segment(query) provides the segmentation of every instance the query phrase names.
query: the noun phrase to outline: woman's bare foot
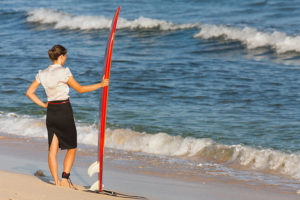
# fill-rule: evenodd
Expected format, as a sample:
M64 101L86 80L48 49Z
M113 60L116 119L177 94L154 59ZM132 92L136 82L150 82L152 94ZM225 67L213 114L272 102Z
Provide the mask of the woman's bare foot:
M60 184L62 183L58 180L59 181L55 181L55 185L58 186L62 185Z
M60 183L60 186L65 187L71 188L71 185L69 181L67 180L69 179L63 178L62 179Z
M70 179L62 178L61 183L60 181L60 186L69 188L74 189L76 190L77 188L73 186L73 184L68 180Z

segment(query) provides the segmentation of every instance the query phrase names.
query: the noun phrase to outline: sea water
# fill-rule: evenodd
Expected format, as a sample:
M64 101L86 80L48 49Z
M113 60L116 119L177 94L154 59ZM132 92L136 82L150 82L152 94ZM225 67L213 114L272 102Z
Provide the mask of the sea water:
M65 1L1 0L0 5L0 60L1 64L0 81L0 133L13 136L36 138L46 138L45 117L46 110L32 103L26 96L26 91L40 69L46 68L50 63L46 52L55 44L63 44L68 50L68 57L65 66L69 67L75 78L82 85L92 84L100 81L105 47L111 20L117 7L121 7L116 33L112 59L107 117L106 147L117 150L143 153L171 159L178 158L190 163L191 171L209 165L216 166L217 171L228 176L244 179L252 177L285 187L298 188L300 181L300 35L300 2L296 0L249 0L245 1L225 0L213 1L209 0L197 1L188 0L114 1L99 1L69 0ZM81 94L71 89L70 95L78 131L79 148L97 150L99 91ZM37 91L37 95L45 102L47 97L41 86Z

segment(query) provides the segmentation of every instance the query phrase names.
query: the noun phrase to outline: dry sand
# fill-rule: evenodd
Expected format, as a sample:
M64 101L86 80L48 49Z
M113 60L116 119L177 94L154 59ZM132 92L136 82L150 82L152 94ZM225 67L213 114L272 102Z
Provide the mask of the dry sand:
M118 200L123 198L116 197L103 194L93 193L88 191L83 187L77 186L78 190L55 186L54 184L42 178L28 175L12 173L3 171L0 171L0 199L3 200L64 200L68 199L77 200L97 200L101 199L106 200Z

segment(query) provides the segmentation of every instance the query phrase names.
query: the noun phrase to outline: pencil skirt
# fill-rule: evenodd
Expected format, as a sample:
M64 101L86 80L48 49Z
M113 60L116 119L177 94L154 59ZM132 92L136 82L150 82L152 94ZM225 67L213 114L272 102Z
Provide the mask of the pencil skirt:
M46 121L46 123L48 134L48 138L49 150L53 139L54 133L57 137L59 142L59 148L64 149L72 149L77 148L77 132L75 124L73 115L73 111L69 99L68 100L60 101L52 101L48 102Z

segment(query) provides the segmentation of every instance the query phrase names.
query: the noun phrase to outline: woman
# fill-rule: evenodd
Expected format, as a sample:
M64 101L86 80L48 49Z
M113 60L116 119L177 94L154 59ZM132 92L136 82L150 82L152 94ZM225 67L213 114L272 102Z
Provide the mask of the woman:
M96 84L85 86L81 86L74 78L69 68L65 68L63 67L65 63L67 55L67 49L60 45L54 45L48 52L49 57L53 64L47 68L38 72L35 79L29 87L26 94L32 101L43 108L47 108L46 124L48 133L48 141L49 147L48 162L50 171L57 186L73 187L69 179L71 170L75 157L77 145L77 133L74 121L73 113L69 98L69 85L77 91L77 92L82 93L93 91L109 85L109 79L103 79L102 82ZM67 149L67 151L64 162L64 170L61 181L58 176L57 154L60 147L62 150ZM35 94L36 91L40 84L44 87L48 101L47 103L42 102Z

